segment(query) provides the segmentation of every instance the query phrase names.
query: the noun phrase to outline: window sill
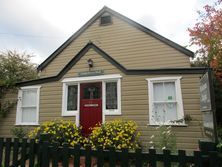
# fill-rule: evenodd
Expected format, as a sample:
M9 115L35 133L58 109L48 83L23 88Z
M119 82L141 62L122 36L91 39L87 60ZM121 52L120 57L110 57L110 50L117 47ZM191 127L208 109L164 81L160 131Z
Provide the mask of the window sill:
M107 116L118 115L122 115L122 113L118 112L105 112L106 117Z
M16 123L15 126L39 126L41 124L37 123Z
M179 127L188 127L188 124L147 124L147 126L155 126L153 127L162 126L166 126Z
M64 111L66 112L62 112L61 116L63 117L72 116L77 116L78 111Z

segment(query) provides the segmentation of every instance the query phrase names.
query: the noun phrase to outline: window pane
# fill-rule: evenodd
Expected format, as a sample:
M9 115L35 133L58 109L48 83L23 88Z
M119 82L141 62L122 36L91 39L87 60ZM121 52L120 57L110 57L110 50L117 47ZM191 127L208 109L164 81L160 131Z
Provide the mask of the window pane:
M167 103L165 104L166 112L166 117L165 121L174 121L178 119L177 114L177 109L176 108L177 104L175 103Z
M165 118L165 114L164 103L154 103L153 110L153 118L152 118L154 122L158 123L159 122L164 122Z
M176 95L175 90L175 82L166 82L164 83L165 93L165 100L170 101L175 101L176 100L176 96L175 93Z
M83 91L84 91L84 93L83 98L86 99L99 99L100 97L100 87L94 86L87 86L89 87L85 87Z
M153 83L153 87L154 101L164 101L164 95L163 91L164 91L163 85L163 81L162 83Z
M117 82L107 82L106 85L106 109L117 109Z
M33 90L23 90L22 93L22 106L36 106L37 100L37 90L35 89L31 89Z
M67 110L77 110L77 105L78 91L78 86L76 85L70 85L72 86L68 86L68 91L67 106Z
M162 123L166 122L173 121L177 120L177 114L176 105L178 104L174 103L154 103L153 114L153 118L154 120L152 121L157 122L164 122Z
M25 107L27 108L22 108L22 122L28 122L32 123L37 121L36 118L36 107Z

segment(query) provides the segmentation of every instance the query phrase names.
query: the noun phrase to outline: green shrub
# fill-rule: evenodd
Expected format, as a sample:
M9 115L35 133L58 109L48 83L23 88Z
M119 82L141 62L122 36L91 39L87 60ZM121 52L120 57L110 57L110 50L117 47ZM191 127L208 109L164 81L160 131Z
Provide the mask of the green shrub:
M139 133L137 132L137 128L136 123L132 121L128 121L114 120L115 121L105 122L104 124L96 126L97 127L92 128L92 132L88 139L84 139L86 144L91 144L92 148L96 148L97 146L101 146L105 149L106 149L112 146L118 149L126 148L131 149L135 149L139 147L138 136L139 138Z
M76 144L81 144L83 139L82 135L81 134L81 128L78 128L75 123L74 123L70 121L58 120L54 120L56 121L51 121L43 123L43 124L36 128L28 134L29 138L34 138L38 141L40 137L41 134L50 134L49 142L58 142L61 146L63 143L67 143L71 146L73 146Z
M154 148L158 150L162 150L167 149L173 151L171 152L175 152L176 150L176 137L174 133L172 132L172 128L171 126L161 125L156 128L158 130L158 134L157 135L153 135L149 138L151 139L150 144L150 148Z

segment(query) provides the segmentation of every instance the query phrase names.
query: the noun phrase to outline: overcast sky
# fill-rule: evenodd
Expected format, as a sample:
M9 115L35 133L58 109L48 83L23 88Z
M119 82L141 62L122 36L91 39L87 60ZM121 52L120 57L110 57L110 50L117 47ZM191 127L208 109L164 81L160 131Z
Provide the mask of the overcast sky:
M212 0L0 0L0 51L13 50L24 51L36 55L33 59L34 62L39 64L43 61L85 23L99 11L104 5L122 14L147 27L167 38L183 46L187 46L189 43L189 35L187 28L194 25L198 17L197 10L202 10L202 7L207 4L212 4ZM189 49L195 51L194 47Z

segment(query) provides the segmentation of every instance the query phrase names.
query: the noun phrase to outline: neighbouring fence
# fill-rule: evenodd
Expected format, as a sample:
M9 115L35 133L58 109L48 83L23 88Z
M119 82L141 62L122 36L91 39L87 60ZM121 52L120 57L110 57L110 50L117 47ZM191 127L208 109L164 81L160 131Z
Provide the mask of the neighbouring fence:
M163 166L167 167L176 166L182 167L189 166L202 167L200 166L215 167L222 167L222 159L221 155L217 152L211 152L207 155L203 155L203 153L199 151L194 151L193 155L187 155L184 150L178 150L178 153L172 155L169 150L165 150L161 153L157 153L155 149L149 149L148 152L142 152L141 148L134 151L128 151L126 148L120 151L113 148L111 148L108 150L103 150L101 146L96 150L92 150L89 146L84 149L77 145L74 147L70 147L66 144L60 147L58 143L50 143L44 140L37 144L34 139L29 140L23 139L0 138L0 166L6 167L11 166L13 167L18 166L24 167L26 166L35 167L33 166L50 167L48 166L56 167L61 166L66 167L71 166L78 167L82 165L87 167L96 166L100 167L104 166L108 166L112 167L117 166L124 166L122 167L133 166L140 167L145 166L150 167Z

